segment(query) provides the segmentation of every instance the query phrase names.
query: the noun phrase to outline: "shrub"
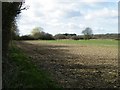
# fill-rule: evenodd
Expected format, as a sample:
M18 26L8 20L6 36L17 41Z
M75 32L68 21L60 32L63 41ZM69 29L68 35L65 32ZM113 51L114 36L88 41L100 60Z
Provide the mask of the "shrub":
M66 36L62 34L57 34L53 37L56 39L66 39Z
M120 38L116 38L115 40L120 40Z
M81 39L77 36L72 36L71 39L76 40L78 40Z
M22 36L18 39L23 40L34 40L36 39L29 35L25 35L23 36Z
M44 40L54 40L54 36L53 38L52 34L46 33L44 33L40 35L39 39Z
M71 39L76 40L84 39L84 37L80 36L72 36Z

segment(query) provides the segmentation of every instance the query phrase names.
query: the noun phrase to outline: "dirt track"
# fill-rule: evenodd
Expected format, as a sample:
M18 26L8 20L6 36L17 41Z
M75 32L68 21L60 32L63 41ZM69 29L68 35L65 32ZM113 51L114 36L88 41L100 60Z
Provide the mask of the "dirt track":
M117 82L117 73L118 57L118 53L117 48L111 47L102 47L82 45L64 44L57 44L38 42L25 41L23 42L16 42L18 46L19 47L25 51L32 60L34 64L43 69L49 72L52 76L53 80L56 80L58 84L62 85L64 87L71 88L80 88L87 87L85 88L94 87L98 88L103 87L101 88L108 87L115 87L118 85Z

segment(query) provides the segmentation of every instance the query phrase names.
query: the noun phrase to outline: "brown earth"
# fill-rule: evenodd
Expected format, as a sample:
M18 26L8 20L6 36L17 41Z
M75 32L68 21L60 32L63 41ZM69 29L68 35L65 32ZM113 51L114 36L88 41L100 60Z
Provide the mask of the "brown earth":
M22 41L20 42L16 42L17 46L23 50L29 57L30 58L32 58L32 61L38 68L43 69L47 71L51 74L53 80L54 80L60 85L63 87L68 88L89 88L93 87L98 88L110 88L117 87L118 85L118 49L114 47L104 46L82 45L76 44L78 45L68 44L63 44L51 43L36 41Z

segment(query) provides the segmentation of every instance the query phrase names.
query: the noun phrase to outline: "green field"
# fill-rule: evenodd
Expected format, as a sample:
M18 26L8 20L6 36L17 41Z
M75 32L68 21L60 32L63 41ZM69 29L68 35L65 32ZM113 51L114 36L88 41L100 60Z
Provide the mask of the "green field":
M118 46L118 41L117 40L107 39L102 39L104 40L100 39L97 39L93 40L35 40L36 43L36 41L41 42L53 43L64 44L74 44L87 45L99 45L102 46L100 45L105 46Z

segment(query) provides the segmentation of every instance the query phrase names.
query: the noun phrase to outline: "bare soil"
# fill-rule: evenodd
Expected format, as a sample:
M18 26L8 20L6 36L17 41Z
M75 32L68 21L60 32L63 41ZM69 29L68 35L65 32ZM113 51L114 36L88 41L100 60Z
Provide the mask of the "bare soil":
M63 44L51 43L35 41L23 41L19 42L16 42L17 46L23 50L29 57L32 61L38 68L43 69L50 73L52 77L53 81L54 80L60 85L65 88L115 88L119 86L118 83L118 48L106 46L101 46L87 45Z

